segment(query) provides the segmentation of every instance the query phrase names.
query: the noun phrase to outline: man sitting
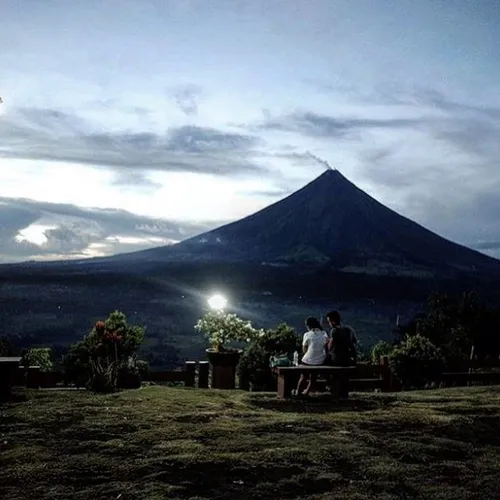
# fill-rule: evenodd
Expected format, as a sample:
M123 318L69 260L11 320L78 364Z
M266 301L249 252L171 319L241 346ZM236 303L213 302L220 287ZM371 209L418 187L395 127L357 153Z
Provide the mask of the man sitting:
M340 313L337 311L330 311L326 316L328 322L331 328L330 337L327 348L327 361L328 365L346 367L355 366L357 362L357 358L356 345L358 341L354 330L350 327L341 323ZM338 396L342 398L347 398L348 392L348 381L343 378L337 382Z

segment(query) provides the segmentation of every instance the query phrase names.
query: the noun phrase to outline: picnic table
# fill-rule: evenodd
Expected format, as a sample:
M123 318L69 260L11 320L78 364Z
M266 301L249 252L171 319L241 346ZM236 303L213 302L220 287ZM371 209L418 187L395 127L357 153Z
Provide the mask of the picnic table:
M0 398L4 399L9 397L11 393L12 386L15 379L18 368L22 358L20 357L0 357Z

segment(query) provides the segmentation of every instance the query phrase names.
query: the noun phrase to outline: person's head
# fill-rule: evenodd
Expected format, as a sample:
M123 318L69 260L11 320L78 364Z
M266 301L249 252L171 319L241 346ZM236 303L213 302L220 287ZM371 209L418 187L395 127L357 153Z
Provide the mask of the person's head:
M321 329L321 325L318 319L314 317L308 317L306 321L306 326L308 329L309 330L317 329Z
M327 320L330 325L331 326L335 326L339 325L341 321L340 314L338 311L331 311L326 314L326 316Z

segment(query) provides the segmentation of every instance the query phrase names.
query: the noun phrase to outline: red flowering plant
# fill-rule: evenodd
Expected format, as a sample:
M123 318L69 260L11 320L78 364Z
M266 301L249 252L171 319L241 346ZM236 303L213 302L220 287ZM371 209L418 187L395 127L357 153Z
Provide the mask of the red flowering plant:
M141 326L134 326L128 325L125 315L119 311L115 311L104 321L97 321L90 332L82 341L71 348L67 358L74 363L76 361L80 369L86 370L89 388L98 392L112 392L118 388L120 372L135 367L137 359L137 352L144 339L145 328Z

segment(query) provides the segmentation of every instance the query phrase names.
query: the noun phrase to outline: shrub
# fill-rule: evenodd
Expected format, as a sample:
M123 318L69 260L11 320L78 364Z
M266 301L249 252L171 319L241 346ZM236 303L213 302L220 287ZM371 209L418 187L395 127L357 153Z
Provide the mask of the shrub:
M365 348L363 344L358 340L359 341L355 344L356 356L356 362L367 362L367 363L371 362L371 351L367 348Z
M388 356L392 353L394 349L393 345L385 341L381 340L374 345L371 351L370 359L373 365L378 365L380 362L380 358L383 356Z
M74 384L78 387L81 387L87 385L90 377L90 353L88 347L83 340L70 345L67 354L63 355L64 379L65 385Z
M145 378L149 370L149 366L147 362L130 357L128 361L123 363L120 367L118 373L118 388L123 389L136 389L141 387L142 380Z
M245 350L240 360L238 367L238 375L240 379L240 386L242 380L245 384L251 384L254 389L267 390L275 390L275 381L269 367L269 360L271 355L282 353L286 353L292 361L294 351L299 350L301 344L300 339L295 332L293 328L283 323L276 328L265 331L262 335L253 340Z
M25 367L32 366L39 366L41 371L45 372L53 370L52 351L50 348L30 348L25 352L23 356L22 363Z
M137 368L141 377L141 379L146 379L149 373L150 367L148 362L144 360L137 360L136 363Z
M419 334L417 335L408 337L399 345L395 348L389 356L391 370L404 386L416 388L424 387L428 383L437 380L444 369L445 361L441 350L437 347L427 338Z
M115 311L104 321L98 321L89 333L82 341L72 345L64 359L64 363L66 371L66 381L72 380L78 383L84 382L88 388L97 392L111 392L118 389L120 374L126 386L132 384L126 374L136 374L133 385L137 387L139 371L135 365L138 350L144 339L145 328L141 326L129 326L125 315L119 311Z
M231 313L225 313L222 311L209 311L197 322L194 328L199 332L203 332L214 350L219 352L229 350L233 350L227 345L231 342L250 342L259 336L263 331L255 329L252 325L250 321L246 321L240 318L235 314Z

